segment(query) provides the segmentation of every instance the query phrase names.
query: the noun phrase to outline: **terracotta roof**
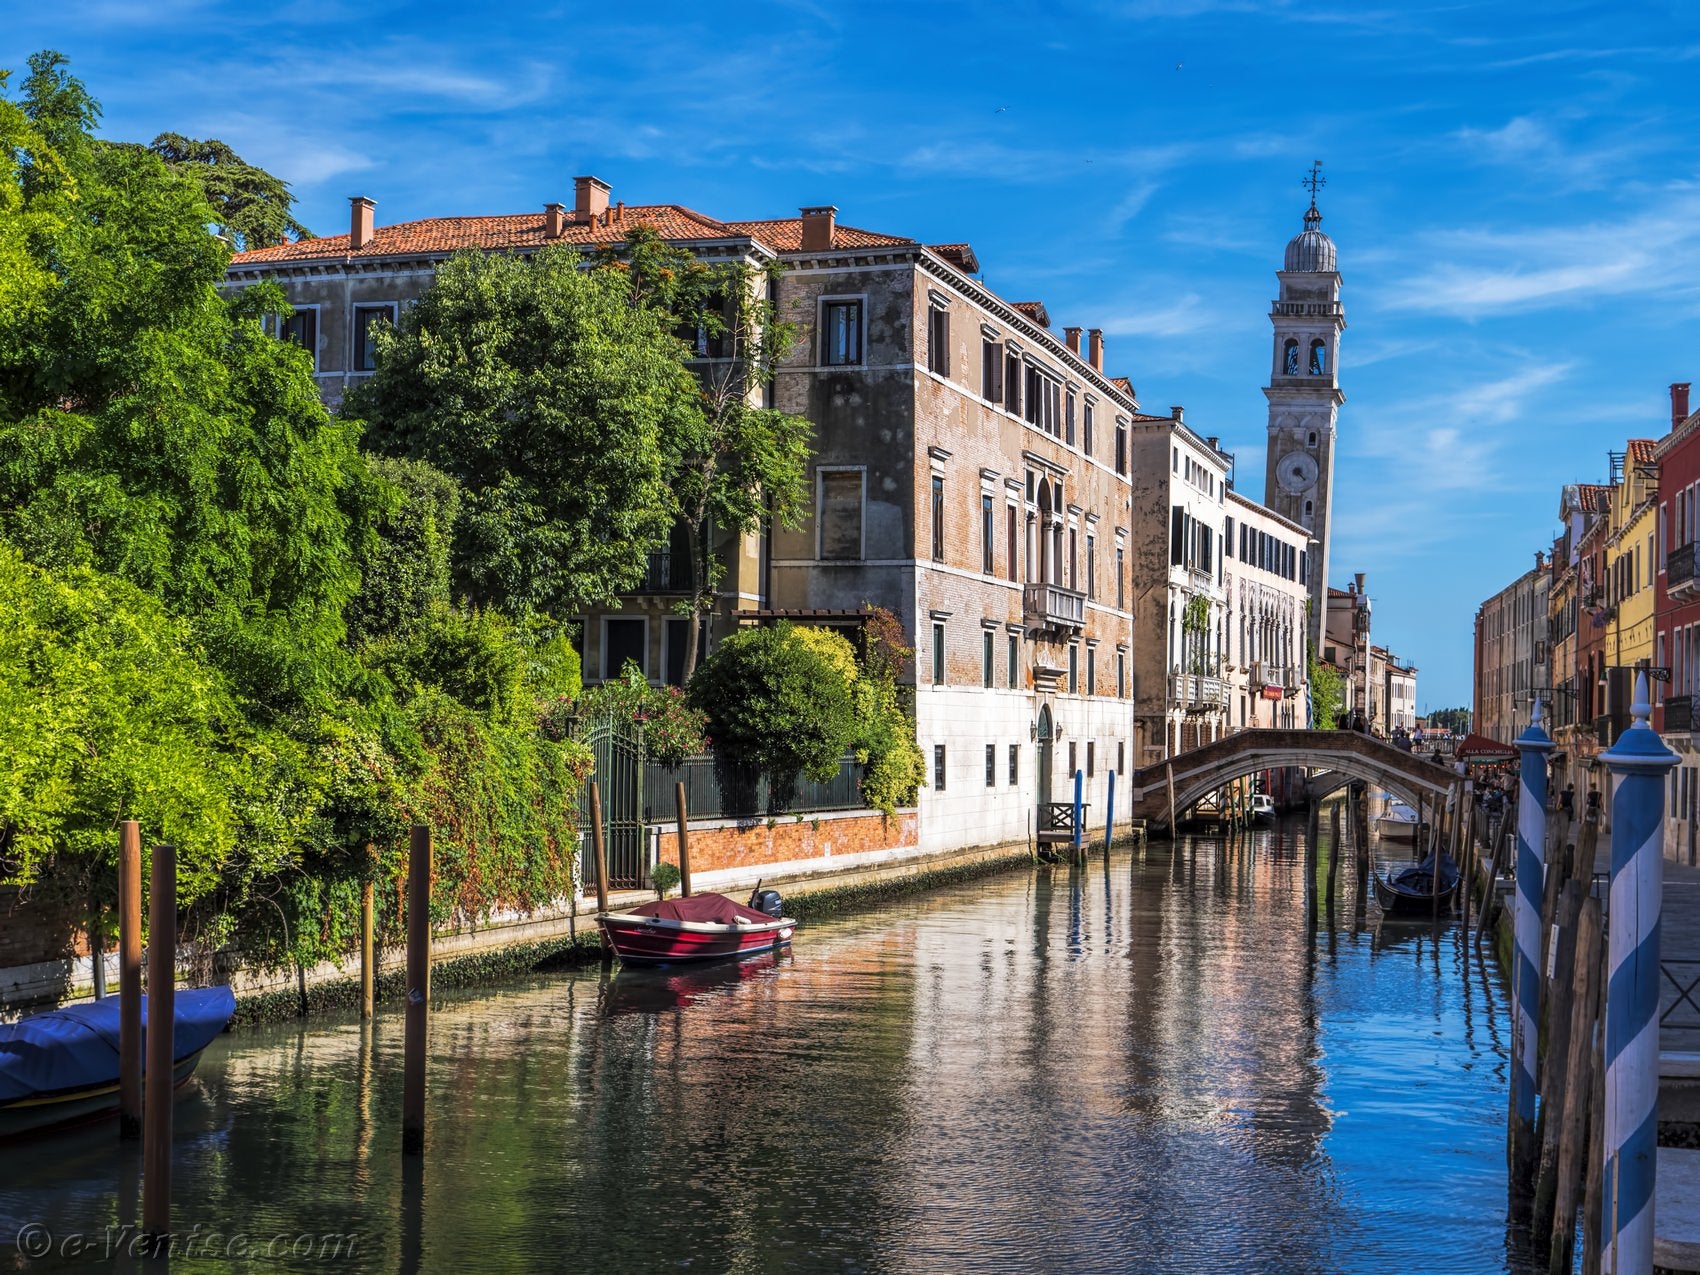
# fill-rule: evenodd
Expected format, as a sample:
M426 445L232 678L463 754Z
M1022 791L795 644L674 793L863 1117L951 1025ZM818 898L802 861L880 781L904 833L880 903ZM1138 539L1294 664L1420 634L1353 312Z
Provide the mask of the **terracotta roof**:
M735 233L745 234L780 252L801 252L801 219L796 217L778 219L728 222L727 227ZM917 243L915 239L877 233L840 224L834 227L834 249L898 246Z
M966 274L977 274L980 270L980 264L976 255L969 244L965 243L927 245L928 249Z
M1124 392L1131 398L1137 398L1134 388L1129 378L1124 376L1119 376L1108 378L1111 384Z
M1627 443L1628 458L1632 464L1648 464L1653 463L1656 440L1648 439L1630 439Z
M1012 308L1034 322L1045 328L1049 328L1051 323L1048 311L1042 302L1035 301L1010 302Z
M512 215L431 218L375 228L372 241L350 254L348 234L331 236L238 253L233 257L232 266L353 256L358 258L451 252L463 248L512 249L537 248L545 245L543 212ZM608 244L622 242L632 225L647 223L668 240L694 240L737 237L745 232L678 205L627 206L593 223L568 223L557 243Z
M1612 488L1605 484L1579 484L1577 489L1579 505L1584 512L1598 512L1605 508Z

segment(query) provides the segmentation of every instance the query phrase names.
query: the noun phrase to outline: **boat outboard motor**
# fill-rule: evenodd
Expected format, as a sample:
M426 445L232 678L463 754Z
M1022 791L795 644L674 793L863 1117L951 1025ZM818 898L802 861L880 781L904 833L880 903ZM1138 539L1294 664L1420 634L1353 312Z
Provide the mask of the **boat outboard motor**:
M780 892L772 889L758 889L751 897L750 906L776 919L783 917L783 904Z

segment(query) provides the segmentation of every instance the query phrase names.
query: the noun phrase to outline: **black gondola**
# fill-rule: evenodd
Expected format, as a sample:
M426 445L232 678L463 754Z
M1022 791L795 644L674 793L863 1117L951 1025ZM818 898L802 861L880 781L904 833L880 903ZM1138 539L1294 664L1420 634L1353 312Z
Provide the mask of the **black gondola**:
M1376 896L1384 914L1413 916L1450 909L1461 879L1459 869L1450 856L1441 851L1433 851L1419 863L1385 878L1378 874L1373 878ZM1440 859L1438 893L1434 879L1436 854Z

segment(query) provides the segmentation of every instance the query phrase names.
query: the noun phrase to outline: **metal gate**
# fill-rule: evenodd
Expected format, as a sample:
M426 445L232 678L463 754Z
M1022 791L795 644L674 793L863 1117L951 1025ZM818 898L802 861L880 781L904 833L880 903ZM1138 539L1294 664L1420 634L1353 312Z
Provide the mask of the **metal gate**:
M641 730L636 723L622 722L611 716L601 716L584 721L580 741L593 752L594 767L589 780L599 783L610 888L642 888L646 874L646 836L642 817L644 752ZM595 854L588 783L579 803L580 827L584 834L582 845L587 856ZM584 873L587 882L593 881L593 866Z

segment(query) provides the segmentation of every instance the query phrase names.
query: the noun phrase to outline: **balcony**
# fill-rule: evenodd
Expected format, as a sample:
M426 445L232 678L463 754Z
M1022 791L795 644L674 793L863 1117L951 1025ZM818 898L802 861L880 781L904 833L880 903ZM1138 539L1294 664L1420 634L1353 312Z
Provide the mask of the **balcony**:
M1023 609L1025 622L1042 628L1078 630L1083 629L1086 597L1085 593L1045 583L1025 584L1023 591Z
M636 592L648 594L677 593L689 593L691 589L689 557L684 554L676 554L669 551L649 552L646 572L643 580Z
M1170 679L1170 700L1190 712L1204 712L1225 709L1228 703L1228 686L1224 680L1216 676L1173 673Z
M1674 600L1691 598L1700 584L1696 579L1696 544L1692 541L1677 548L1669 554L1666 567L1668 596Z
M1664 733L1691 733L1693 729L1693 697L1688 695L1681 696L1666 696L1663 702L1664 721Z

